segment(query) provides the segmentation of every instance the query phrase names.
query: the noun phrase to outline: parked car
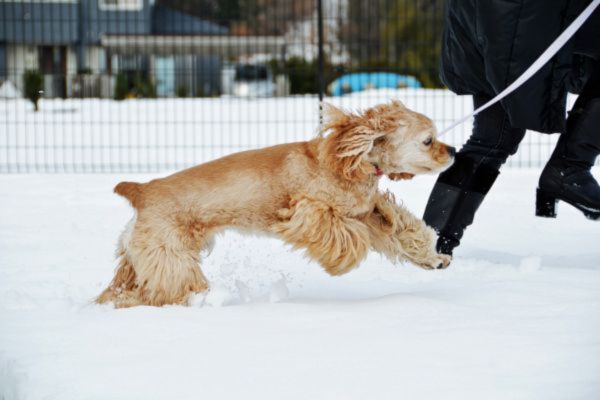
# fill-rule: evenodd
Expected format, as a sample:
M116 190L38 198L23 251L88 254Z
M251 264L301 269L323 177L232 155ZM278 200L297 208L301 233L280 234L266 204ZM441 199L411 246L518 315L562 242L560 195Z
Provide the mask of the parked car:
M422 84L415 77L411 76L385 72L368 72L363 73L353 73L344 75L338 78L331 83L328 88L330 95L335 96L340 96L344 94L361 91L369 89L386 88L421 88Z
M235 67L235 71L233 83L233 95L241 97L266 97L274 95L275 87L273 81L271 68L267 65L263 64L239 64Z

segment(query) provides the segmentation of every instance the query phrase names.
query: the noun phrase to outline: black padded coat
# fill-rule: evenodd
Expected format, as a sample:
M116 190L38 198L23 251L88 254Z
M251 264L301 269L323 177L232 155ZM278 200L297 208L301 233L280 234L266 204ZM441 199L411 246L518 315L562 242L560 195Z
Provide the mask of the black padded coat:
M451 90L458 94L484 95L493 97L520 76L590 2L590 0L447 0L445 8L445 13L441 73L442 80ZM534 76L520 88L501 102L514 127L525 128L547 133L563 132L565 128L566 91L577 93L583 85L593 63L600 59L600 6L571 41Z

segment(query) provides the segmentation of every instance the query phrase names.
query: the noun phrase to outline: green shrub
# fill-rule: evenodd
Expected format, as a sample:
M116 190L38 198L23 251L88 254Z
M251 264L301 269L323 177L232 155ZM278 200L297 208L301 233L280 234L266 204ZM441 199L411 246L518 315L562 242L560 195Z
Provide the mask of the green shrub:
M37 112L39 109L39 100L41 96L43 89L43 75L37 70L26 70L23 75L24 87L24 91L25 97L32 102L34 106L34 110Z
M177 87L176 92L176 96L179 97L183 98L188 97L188 89L185 85L181 85Z
M288 59L285 66L290 80L290 90L292 94L299 94L318 93L318 64L315 62L309 62L301 58L295 57Z
M151 79L141 74L137 73L133 76L123 72L117 74L115 82L114 99L117 100L122 100L133 97L142 98L156 98L156 85Z
M142 98L156 98L157 96L155 83L150 79L140 74L137 74L134 81L134 96Z
M114 100L123 100L127 98L130 90L129 87L129 83L127 77L124 73L118 73L116 77L115 81Z
M339 31L339 40L348 50L353 66L361 66L361 72L365 71L365 67L372 71L385 71L414 76L427 88L439 88L444 86L439 77L439 69L441 50L444 7L445 2L441 0L416 1L412 0L391 0L381 1L347 0L347 17Z
M78 69L77 73L80 75L91 75L92 73L92 72L91 68L87 67L83 67L83 68Z
M269 63L273 72L273 76L283 74L288 76L290 83L290 94L315 94L319 92L318 84L318 60L308 61L299 57L291 57L285 61L271 60ZM334 76L340 75L327 60L324 65L324 77L326 82Z

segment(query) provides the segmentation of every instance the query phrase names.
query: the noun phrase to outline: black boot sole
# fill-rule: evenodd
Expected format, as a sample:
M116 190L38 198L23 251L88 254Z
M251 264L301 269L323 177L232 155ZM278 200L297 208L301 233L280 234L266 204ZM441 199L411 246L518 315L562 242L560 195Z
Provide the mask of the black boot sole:
M594 220L600 220L600 210L590 208L560 196L542 190L538 188L536 195L536 217L556 218L557 215L556 210L556 206L559 200L564 201L582 212L587 219Z

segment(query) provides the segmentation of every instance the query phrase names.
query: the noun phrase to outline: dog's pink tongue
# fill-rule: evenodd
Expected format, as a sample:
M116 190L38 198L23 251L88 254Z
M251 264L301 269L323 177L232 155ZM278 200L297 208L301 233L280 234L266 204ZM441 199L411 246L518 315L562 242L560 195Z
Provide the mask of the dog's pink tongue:
M389 179L394 180L392 181L403 180L409 180L413 178L414 176L414 174L406 173L392 173L388 175Z

